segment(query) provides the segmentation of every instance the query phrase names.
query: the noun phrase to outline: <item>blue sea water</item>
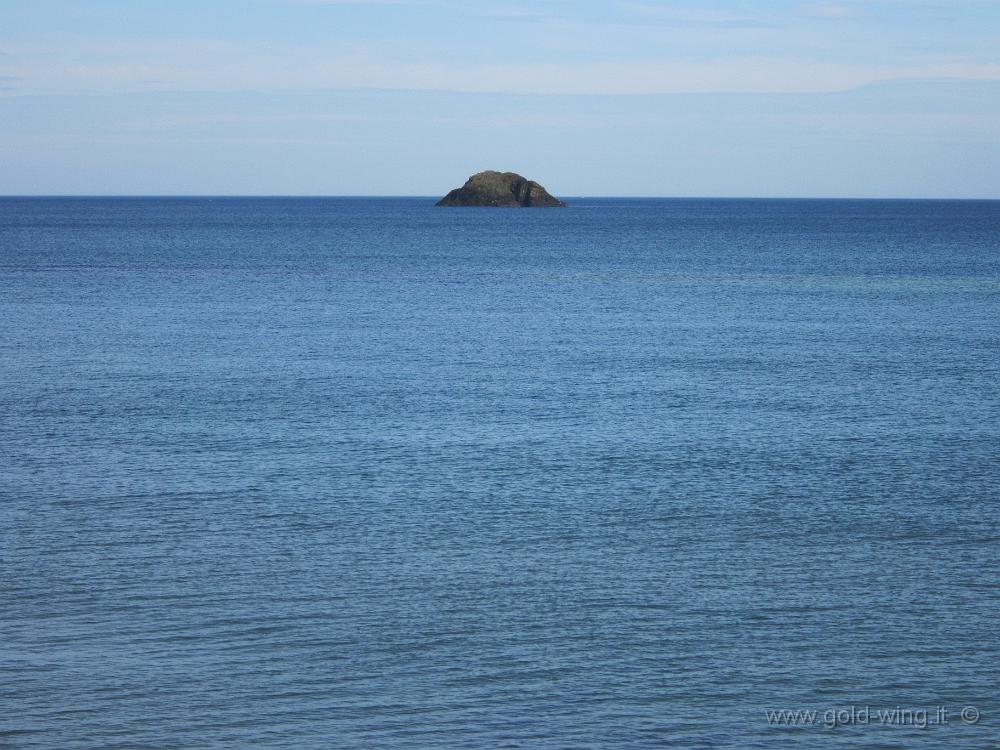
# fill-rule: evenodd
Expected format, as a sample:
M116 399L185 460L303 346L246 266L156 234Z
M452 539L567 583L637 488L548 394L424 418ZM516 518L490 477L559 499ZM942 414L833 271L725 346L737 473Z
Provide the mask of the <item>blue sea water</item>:
M882 201L578 200L565 210L438 209L422 199L2 199L0 223L0 748L123 749L182 748L987 748L1000 737L1000 512L1000 202ZM766 712L816 710L816 719L788 727Z

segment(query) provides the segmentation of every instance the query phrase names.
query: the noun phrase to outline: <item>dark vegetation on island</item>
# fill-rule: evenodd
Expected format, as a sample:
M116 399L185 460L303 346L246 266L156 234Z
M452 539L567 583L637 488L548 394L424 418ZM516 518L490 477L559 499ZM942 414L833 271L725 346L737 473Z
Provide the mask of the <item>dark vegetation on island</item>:
M500 172L489 170L471 176L464 185L451 191L435 205L437 206L460 207L565 207L565 203L549 194L541 185L513 172Z

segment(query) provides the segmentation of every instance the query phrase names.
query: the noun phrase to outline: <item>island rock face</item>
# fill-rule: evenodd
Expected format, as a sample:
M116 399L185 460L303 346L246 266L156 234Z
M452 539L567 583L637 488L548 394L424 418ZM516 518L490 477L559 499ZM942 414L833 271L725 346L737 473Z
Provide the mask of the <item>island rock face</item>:
M513 172L484 171L470 177L464 186L451 191L435 205L441 206L478 207L565 207L565 203L549 194L541 185Z

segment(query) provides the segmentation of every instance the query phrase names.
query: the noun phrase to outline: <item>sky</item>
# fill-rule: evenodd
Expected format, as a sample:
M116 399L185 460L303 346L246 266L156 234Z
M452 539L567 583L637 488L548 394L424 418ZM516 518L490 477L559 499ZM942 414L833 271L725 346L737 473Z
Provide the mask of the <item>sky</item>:
M0 0L0 195L441 195L481 169L517 170L560 196L695 196L1000 198L1000 0L676 0L169 0Z

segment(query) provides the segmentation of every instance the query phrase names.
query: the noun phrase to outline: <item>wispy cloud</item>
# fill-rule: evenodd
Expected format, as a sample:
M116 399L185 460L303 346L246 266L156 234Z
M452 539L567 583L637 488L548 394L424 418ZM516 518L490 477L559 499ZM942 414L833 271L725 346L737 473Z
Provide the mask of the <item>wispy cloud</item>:
M674 7L641 2L620 2L617 7L630 14L641 16L646 23L653 21L658 23L683 27L697 27L729 29L772 28L776 25L773 21L711 9Z
M268 128L274 126L284 127L291 125L327 125L341 123L366 123L372 118L360 115L305 112L277 114L213 113L170 115L161 115L154 118L143 117L131 119L116 126L117 130L124 132L165 132L222 127L229 134L234 128Z
M108 93L128 91L299 91L329 88L373 88L543 94L753 93L838 92L885 80L955 78L978 80L1000 78L1000 58L988 23L965 32L890 27L886 20L909 10L946 9L944 2L878 2L879 15L860 11L877 4L837 0L795 3L697 3L692 0L662 3L643 0L597 3L518 0L507 5L451 0L269 0L275 26L239 33L224 25L173 28L144 36L65 30L58 34L13 36L0 29L0 82L5 97L15 93ZM847 19L864 34L832 33L839 26L819 19ZM371 6L372 13L338 12L338 7ZM303 39L296 27L305 17L311 26ZM867 42L876 35L886 43L874 47ZM428 10L402 12L404 5ZM954 0L957 7L968 8L970 3Z
M40 55L28 65L0 65L0 73L21 91L39 93L102 93L154 90L227 91L296 91L332 88L372 88L539 94L777 93L830 92L848 90L874 82L901 79L941 79L1000 80L1000 63L937 62L906 65L885 65L757 56L710 59L675 58L567 63L504 62L457 65L439 61L401 61L379 56L375 51L358 48L333 54L319 50L223 46L206 45L214 55L197 54L198 63L173 63L174 54L109 54L108 59L82 60L53 49L49 55Z
M804 6L804 9L807 14L826 18L844 18L853 14L854 10L850 7L846 5L834 3L817 3Z
M436 5L440 4L439 0L291 0L291 4L314 6L421 6Z

